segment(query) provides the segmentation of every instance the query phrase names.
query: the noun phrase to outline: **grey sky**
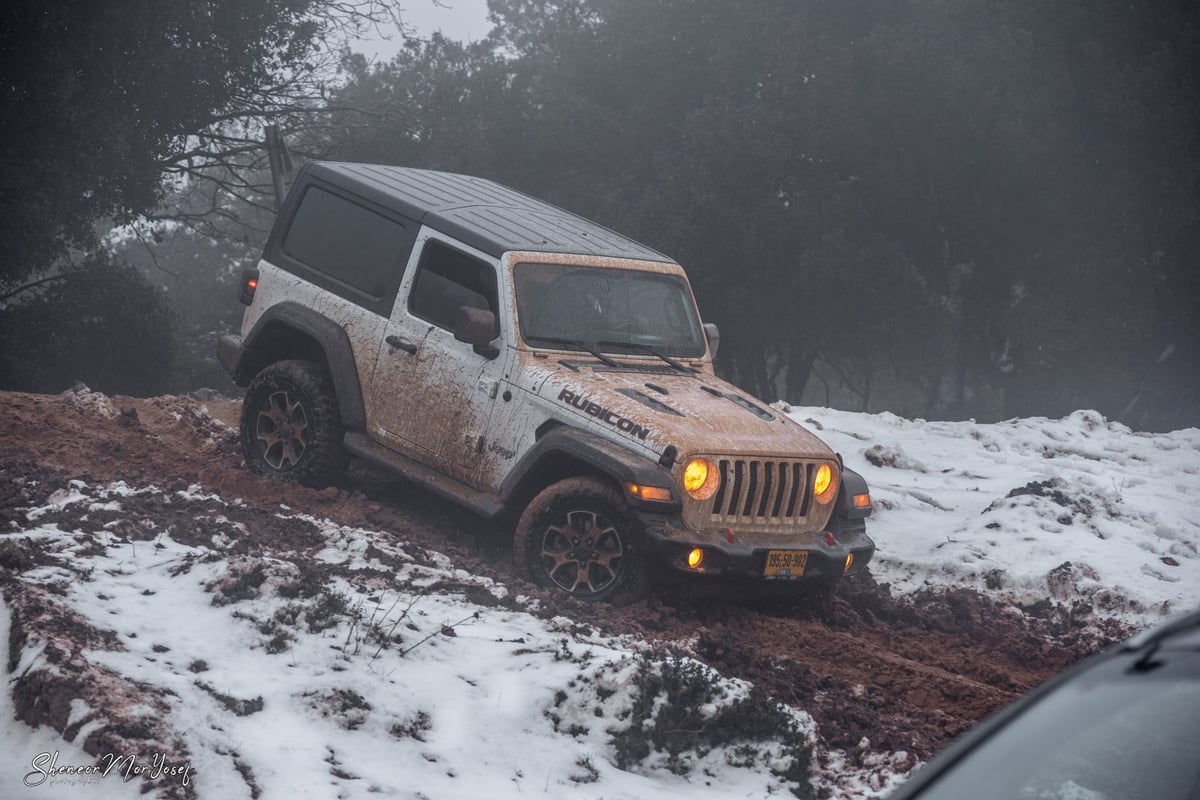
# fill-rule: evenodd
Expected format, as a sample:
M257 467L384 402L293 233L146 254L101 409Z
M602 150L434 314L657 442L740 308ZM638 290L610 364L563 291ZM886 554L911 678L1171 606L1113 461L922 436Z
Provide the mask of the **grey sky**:
M480 39L488 33L490 25L487 19L487 0L408 0L402 14L403 21L414 28L417 36L426 37L439 29L450 39L465 40ZM373 60L386 61L402 47L403 38L396 32L390 40L375 38L363 40L354 48Z

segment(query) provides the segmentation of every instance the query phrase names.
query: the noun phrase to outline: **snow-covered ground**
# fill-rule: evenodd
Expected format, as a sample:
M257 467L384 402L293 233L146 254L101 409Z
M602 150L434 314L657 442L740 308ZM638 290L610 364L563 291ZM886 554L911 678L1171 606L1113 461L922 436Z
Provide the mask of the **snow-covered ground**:
M229 532L201 540L157 530L152 539L132 537L119 519L123 506L157 488L73 484L27 515L26 535L62 560L24 571L20 579L114 639L86 651L96 673L126 675L154 700L123 709L127 718L168 719L187 749L168 759L163 785L186 784L201 798L396 797L713 798L787 796L795 786L788 773L819 741L819 732L805 711L761 704L744 682L722 678L694 662L665 659L634 641L608 639L566 618L541 619L506 587L462 571L441 555L412 552L380 534L279 510L324 543L310 556L310 573L288 559L250 557L238 548L237 526L217 514L207 523ZM935 584L960 585L1029 602L1049 598L1143 625L1200 604L1200 430L1140 435L1085 411L1061 420L1029 419L989 425L916 421L803 407L787 412L814 429L868 479L877 508L869 528L880 549L872 571L900 592ZM117 773L152 764L152 753L119 764L108 777L48 774L36 757L57 752L56 767L94 765L78 745L106 720L82 700L71 704L72 743L14 721L10 691L0 701L0 797L96 798L136 796ZM851 770L838 753L821 752L821 780L839 798L881 796L898 778L884 760ZM650 731L671 719L686 719L714 732L709 745L680 752L637 752L634 730ZM45 655L49 631L34 630L8 680L66 668ZM100 542L45 519L66 508L107 517ZM762 719L762 741L725 741L717 734L738 713ZM237 499L206 496L195 487L162 496L186 508L236 507ZM693 709L671 708L683 683L698 699ZM8 641L13 615L0 609L0 641Z
M620 770L613 735L633 725L652 726L644 712L660 712L668 693L639 697L639 684L649 685L665 674L711 687L698 712L710 722L749 701L748 685L715 675L697 662L654 660L633 643L605 639L567 618L541 619L523 610L504 587L456 569L438 553L416 559L374 533L294 514L326 540L313 563L335 567L338 576L310 584L289 560L249 558L234 553L234 540L218 536L208 545L185 545L164 534L149 541L124 541L114 523L106 552L52 524L25 533L69 564L26 571L22 579L43 585L94 628L114 632L118 643L87 652L91 665L131 679L167 699L172 729L183 734L189 753L166 762L203 797L375 797L425 798L542 796L580 798L719 798L786 793L788 768L815 742L814 722L801 710L742 705L741 713L775 718L763 741L716 744L707 752L655 753ZM87 797L132 796L117 776L130 765L124 761L107 777L49 774L49 762L31 763L40 754L58 751L57 768L95 763L78 746L10 723L0 764L5 796L26 784L64 797L87 781ZM27 515L36 519L71 505L111 513L137 494L159 494L156 488L90 487L78 480ZM80 701L71 706L75 743L111 720ZM35 633L13 675L62 667L44 659ZM425 591L445 582L478 588L496 601L469 600L462 594ZM169 503L225 502L193 492L169 494ZM122 719L162 714L146 702ZM782 733L794 736L793 747L779 740ZM859 781L850 771L841 780Z
M1200 428L1161 434L1135 432L1092 411L1078 411L1063 419L1027 418L992 424L907 420L888 413L869 415L818 408L794 408L789 415L812 428L869 482L875 509L868 528L879 548L872 571L902 593L931 585L959 585L1027 601L1049 597L1063 603L1086 602L1099 611L1143 627L1169 615L1200 606Z

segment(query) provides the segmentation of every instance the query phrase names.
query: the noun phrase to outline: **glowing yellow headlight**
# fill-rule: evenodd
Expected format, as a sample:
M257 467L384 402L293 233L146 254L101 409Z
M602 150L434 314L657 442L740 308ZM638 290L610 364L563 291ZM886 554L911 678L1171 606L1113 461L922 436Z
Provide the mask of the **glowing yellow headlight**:
M707 458L698 457L690 460L685 467L683 477L683 485L688 494L699 500L705 500L715 494L719 483L719 475L716 465Z
M829 464L821 464L818 468L815 475L813 485L813 490L816 498L819 503L825 504L831 501L836 493L836 483L833 471Z
M687 559L687 563L689 567L694 569L699 567L703 561L704 553L702 549L698 548L694 548L689 553Z

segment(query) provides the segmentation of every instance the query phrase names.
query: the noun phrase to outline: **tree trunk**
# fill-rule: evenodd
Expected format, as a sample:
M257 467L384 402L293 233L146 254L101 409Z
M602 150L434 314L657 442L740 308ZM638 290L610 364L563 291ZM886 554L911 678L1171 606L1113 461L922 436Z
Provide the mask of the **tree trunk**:
M812 373L817 354L817 348L794 344L787 349L787 374L784 400L791 404L802 404L804 393Z

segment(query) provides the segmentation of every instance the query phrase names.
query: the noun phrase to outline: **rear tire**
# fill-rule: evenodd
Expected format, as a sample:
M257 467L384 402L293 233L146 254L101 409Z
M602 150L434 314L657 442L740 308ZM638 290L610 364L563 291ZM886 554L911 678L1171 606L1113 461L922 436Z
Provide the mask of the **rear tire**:
M635 579L643 572L633 535L636 528L622 495L607 482L593 477L576 477L553 484L537 495L526 508L517 525L514 541L514 562L520 572L539 585L560 590L578 599L603 602L635 583Z
M284 360L267 365L251 382L244 400L240 428L241 440L246 463L252 471L284 481L294 481L310 486L323 487L342 473L347 458L341 444L343 435L340 415L331 381L325 370L317 363L298 360Z

